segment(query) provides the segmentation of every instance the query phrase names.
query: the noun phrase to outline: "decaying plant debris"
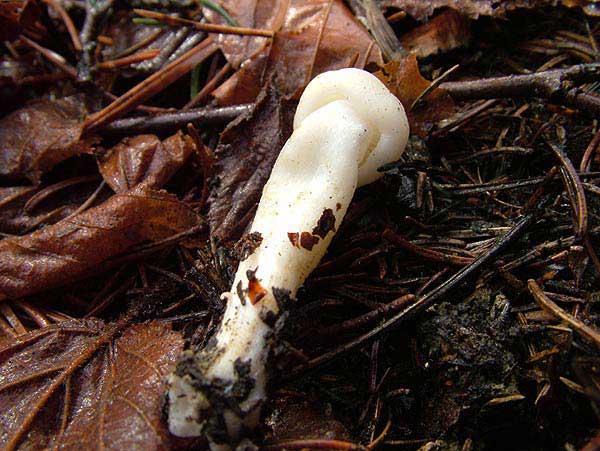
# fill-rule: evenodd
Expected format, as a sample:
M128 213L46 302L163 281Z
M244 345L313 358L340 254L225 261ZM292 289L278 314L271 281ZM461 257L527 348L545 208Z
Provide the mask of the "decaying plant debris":
M176 438L168 433L164 416L165 377L172 372L183 348L201 349L215 333L225 308L219 294L229 289L239 260L257 241L245 233L270 170L290 131L291 119L303 87L320 72L352 66L375 73L403 103L413 130L403 159L387 166L382 180L358 190L327 254L300 290L277 346L271 401L265 408L260 428L249 437L260 449L583 450L600 450L599 300L600 204L600 66L598 2L586 0L534 1L509 0L411 1L321 0L299 1L146 2L19 0L0 3L1 39L0 214L0 449L207 449L204 440Z

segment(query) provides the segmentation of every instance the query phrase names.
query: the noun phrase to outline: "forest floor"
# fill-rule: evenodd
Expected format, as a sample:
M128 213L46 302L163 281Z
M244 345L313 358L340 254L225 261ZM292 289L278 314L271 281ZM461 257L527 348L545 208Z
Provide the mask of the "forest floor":
M0 450L60 449L205 449L205 441L170 436L164 418L165 381L184 348L200 349L217 330L224 308L220 294L230 289L244 235L278 152L289 136L297 99L308 81L323 71L353 66L375 73L403 103L411 124L411 136L402 160L388 165L381 180L359 189L322 263L308 278L290 309L274 362L269 401L253 441L260 449L429 450L600 450L600 122L600 4L592 1L390 0L220 1L17 0L0 4L0 100L0 434Z

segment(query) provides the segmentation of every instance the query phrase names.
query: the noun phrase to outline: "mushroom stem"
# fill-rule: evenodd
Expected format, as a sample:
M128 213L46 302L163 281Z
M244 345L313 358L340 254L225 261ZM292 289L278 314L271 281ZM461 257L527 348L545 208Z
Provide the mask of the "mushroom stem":
M168 407L170 432L179 436L207 435L213 449L229 447L238 443L246 431L255 427L259 420L261 404L265 401L268 378L267 363L286 309L286 302L294 298L300 286L320 261L344 216L357 186L370 183L382 175L376 169L384 164L397 160L403 151L408 137L408 123L402 105L375 76L359 69L344 69L320 74L308 85L300 100L294 120L294 132L282 149L263 192L251 230L260 243L246 259L240 262L231 291L222 295L228 304L219 330L206 348L197 353L187 351L170 380Z

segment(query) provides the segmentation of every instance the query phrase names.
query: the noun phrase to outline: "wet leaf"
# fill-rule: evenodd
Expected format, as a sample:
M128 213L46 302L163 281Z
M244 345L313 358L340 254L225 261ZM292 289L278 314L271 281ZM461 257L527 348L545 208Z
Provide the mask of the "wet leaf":
M214 173L220 174L216 181L210 197L209 223L211 227L211 236L218 242L239 237L250 220L255 207L258 203L264 185L270 174L273 165L284 143L291 134L295 103L282 98L273 88L258 99L255 107L251 113L232 122L222 134L215 153L217 160Z
M18 38L23 31L27 31L31 35L35 35L40 32L45 32L44 28L37 22L41 13L40 9L36 2L32 0L17 0L13 1L4 1L0 2L0 41L12 41Z
M45 186L28 186L0 187L0 233L16 235L24 234L38 227L56 223L72 214L89 198L100 182L100 176L81 176L63 180L57 183Z
M382 80L391 91L399 98L407 112L411 128L411 133L415 133L424 137L437 121L448 117L454 112L454 104L447 92L438 88L434 89L413 108L411 106L432 83L421 76L415 54L411 54L400 61L392 61L388 63L379 71L374 74Z
M279 87L287 94L294 94L319 73L350 66L363 67L370 62L382 63L381 52L368 33L356 20L341 0L313 0L307 1L293 0L289 3L275 0L259 0L252 9L242 0L227 0L222 2L225 9L243 26L274 29L278 31L270 47L266 38L227 36L220 36L218 41L227 59L236 67L244 62L243 66L227 81L213 93L221 104L235 104L253 101L272 74L276 74ZM224 20L214 13L207 11L207 16L214 22L220 23Z
M17 298L64 284L102 270L99 266L108 259L123 252L133 245L146 241L156 241L190 229L199 223L197 215L174 196L162 191L148 191L137 189L115 195L99 206L25 236L8 238L0 241L0 292L10 297Z
M469 22L464 16L451 9L449 9L431 20L403 35L400 39L405 49L415 54L420 58L426 57L441 52L443 52L466 45L471 37Z
M165 377L173 370L178 355L183 347L183 337L166 325L156 322L128 326L123 320L106 325L98 320L74 320L62 322L24 335L1 346L2 363L0 367L0 403L3 413L0 417L0 446L4 451L43 449L70 450L123 450L127 449L164 450L172 449L172 442L161 416Z
M178 133L162 141L156 135L141 135L124 139L98 161L100 171L108 185L118 194L137 186L149 189L157 189L163 186L183 164L195 147L192 139L179 131Z
M275 442L291 440L323 439L330 440L350 440L351 436L345 426L333 417L332 413L314 399L298 393L288 395L284 394L275 398L272 403L272 410L265 422L270 429L268 436L269 442Z
M98 138L93 136L82 137L82 121L86 113L86 108L78 97L73 96L57 100L51 100L45 99L33 101L26 106L0 119L0 178L15 179L27 178L35 184L39 183L41 176L58 163L71 157L85 153L90 153L94 144L98 142Z

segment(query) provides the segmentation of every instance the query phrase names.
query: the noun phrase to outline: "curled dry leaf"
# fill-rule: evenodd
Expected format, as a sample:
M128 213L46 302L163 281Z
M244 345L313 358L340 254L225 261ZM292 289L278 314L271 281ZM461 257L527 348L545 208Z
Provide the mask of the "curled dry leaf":
M443 52L466 45L469 41L471 36L469 22L464 16L454 10L449 9L431 20L403 35L400 39L404 48L409 51L416 54L417 57L422 58L435 54L439 52Z
M156 135L141 135L124 139L99 160L98 164L101 173L108 185L117 193L122 193L134 187L149 189L157 189L163 186L183 164L195 147L193 140L179 131L178 133L162 141Z
M281 148L291 134L295 103L283 98L271 87L266 93L260 96L253 110L248 114L233 121L222 134L215 153L217 160L215 167L215 173L220 175L215 181L210 197L209 222L213 239L219 242L238 237L252 218L255 207L258 203L264 186Z
M98 142L98 138L93 136L82 136L82 122L86 114L86 110L80 98L73 96L57 100L42 99L34 101L0 120L0 178L17 179L27 178L35 184L39 183L41 176L57 164L71 157L84 153L90 153L94 144Z
M365 29L361 26L341 0L292 0L288 2L273 0L258 0L253 8L248 8L243 0L226 0L221 2L224 8L243 26L259 28L269 28L277 31L270 46L267 38L228 36L220 36L218 42L227 59L236 67L244 63L236 73L212 93L221 104L234 104L252 102L272 75L276 76L279 88L286 94L295 94L319 73L351 66L363 68L369 62L382 63L381 52ZM207 17L213 22L222 23L223 19L214 13L206 10Z
M431 84L420 73L415 55L411 54L400 61L392 61L388 63L379 71L374 74L383 81L391 92L399 98L405 108L410 124L411 132L424 137L435 123L450 116L454 110L454 103L447 92L438 88L434 89L417 105L411 109L412 105Z
M75 320L64 322L31 332L0 346L0 403L2 410L0 417L0 448L6 451L42 449L71 450L165 450L172 449L170 436L161 419L164 379L174 368L177 357L183 348L183 337L165 324L154 322L127 326L123 320L105 326L100 320Z
M25 236L8 238L0 241L0 293L13 298L20 297L61 285L97 272L101 263L134 245L146 241L156 241L190 229L199 223L198 216L174 196L162 191L135 189L124 193L115 195L102 204L87 211Z

